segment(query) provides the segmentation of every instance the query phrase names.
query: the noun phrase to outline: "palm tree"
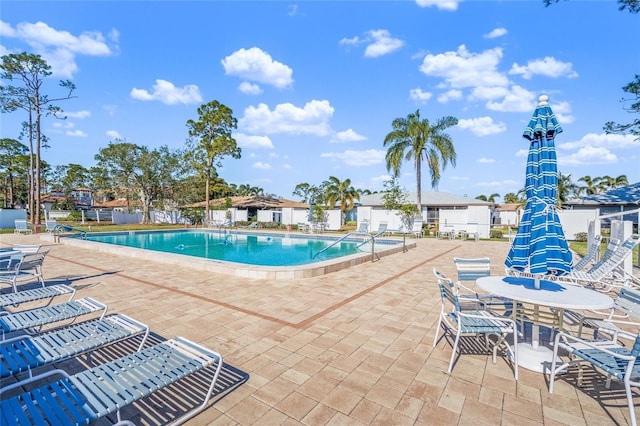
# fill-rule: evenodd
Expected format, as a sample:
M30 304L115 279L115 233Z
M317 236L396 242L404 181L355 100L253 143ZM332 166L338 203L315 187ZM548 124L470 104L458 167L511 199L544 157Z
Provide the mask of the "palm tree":
M504 203L515 204L521 203L520 202L520 200L517 194L512 192L511 192L504 195Z
M577 186L571 181L571 174L567 175L564 175L558 171L557 203L556 201L558 207L562 207L563 203L565 202L576 193Z
M325 195L329 208L333 208L339 200L340 204L341 216L341 225L344 224L346 217L346 212L355 206L355 201L360 199L360 194L351 185L351 179L346 179L342 182L336 177L330 176L328 181L326 182Z
M475 199L482 200L480 201L485 201L493 203L495 203L496 198L500 197L500 194L496 193L494 193L489 196L481 195L476 196Z
M598 188L596 183L596 179L592 179L591 177L587 175L582 177L578 179L578 182L584 182L585 185L578 188L579 193L585 192L587 196L588 195L598 194Z
M456 158L456 153L450 136L444 132L447 128L457 125L458 119L450 116L439 119L433 127L426 118L421 121L419 109L414 114L410 114L405 118L396 118L392 124L393 130L384 138L384 146L388 148L386 155L386 165L388 171L393 171L394 175L398 176L403 162L412 160L416 172L417 206L421 212L421 198L422 162L426 161L430 174L432 187L436 188L441 176L441 172L450 162L455 168Z
M615 188L616 188L629 185L629 183L628 179L626 175L620 175L615 178L614 187Z

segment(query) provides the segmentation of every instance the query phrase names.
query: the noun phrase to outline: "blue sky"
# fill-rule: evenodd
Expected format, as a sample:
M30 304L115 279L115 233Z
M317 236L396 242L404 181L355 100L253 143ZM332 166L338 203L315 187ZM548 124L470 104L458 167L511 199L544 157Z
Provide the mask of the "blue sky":
M433 120L454 115L460 123L449 131L457 151L457 166L444 169L438 190L471 197L519 191L524 185L527 141L521 136L540 95L546 94L564 130L556 139L560 172L573 178L627 175L631 183L640 181L640 143L631 137L605 135L602 128L606 121L629 122L634 118L622 108L623 88L640 70L640 16L618 11L616 1L566 1L546 8L541 1L258 1L126 1L4 1L0 10L0 54L27 52L40 54L52 67L55 77L43 87L50 98L61 94L56 81L68 78L77 85L76 98L59 103L68 117L65 121L46 118L43 129L51 143L42 158L53 165L76 163L88 167L95 165L94 154L117 138L152 148L162 145L182 149L187 138L186 121L196 118L199 105L215 100L231 108L239 124L234 136L242 149L241 160L225 160L219 173L227 182L261 187L266 191L289 199L297 183L319 184L330 176L351 180L354 188L380 190L389 176L385 166L383 141L394 119L420 110L421 117ZM1 114L0 137L17 138L24 113ZM400 182L408 191L415 191L415 175L411 163L404 164ZM427 171L423 171L423 189L431 189Z

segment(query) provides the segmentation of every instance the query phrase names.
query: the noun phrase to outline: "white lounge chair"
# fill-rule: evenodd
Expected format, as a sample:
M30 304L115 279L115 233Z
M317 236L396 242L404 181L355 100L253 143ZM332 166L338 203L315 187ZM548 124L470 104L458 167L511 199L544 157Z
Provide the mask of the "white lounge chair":
M602 261L598 262L586 271L573 271L568 274L555 276L551 275L544 275L545 280L569 282L591 287L596 290L608 292L616 288L629 287L632 283L637 285L640 281L637 277L627 274L622 268L622 264L628 257L632 255L634 249L640 242L640 236L635 234L628 238L619 246L614 250L608 258L603 257ZM528 272L519 271L511 268L505 268L506 275L535 278L534 275Z
M415 237L418 238L422 238L423 236L423 221L421 220L414 220L412 224L412 229L408 232L411 234Z
M42 245L43 244L14 244L13 246L13 250L15 250L19 251L23 254L32 254L36 253L41 249Z
M67 302L38 308L0 315L0 328L2 332L2 340L5 340L7 334L19 331L25 332L29 334L34 334L40 331L44 325L53 325L58 324L64 321L69 321L68 324L75 322L79 318L91 314L101 312L100 318L104 317L107 310L107 306L91 298L87 297L82 299L74 300Z
M601 239L601 235L595 235L593 242L589 246L585 255L582 259L573 266L572 270L576 271L580 271L585 269L589 264L597 259L599 255L600 251Z
M9 293L0 294L0 308L3 308L11 306L15 308L24 303L32 302L47 299L49 299L47 306L53 301L55 297L63 295L69 295L69 299L66 301L71 301L75 295L76 290L69 286L61 284L59 285L55 285Z
M14 227L15 225L14 232L16 234L31 234L33 230L29 228L28 225L27 221L22 219L18 219L14 221Z
M121 409L194 373L207 369L213 369L211 381L201 404L177 419L173 420L173 424L182 424L205 409L212 395L223 364L222 358L219 354L183 338L177 337L140 351L75 374L71 376L63 370L53 370L5 387L0 390L0 405L3 423L14 424L45 424L44 419L49 419L49 424L90 424L115 412L119 424L133 424L121 418ZM13 396L6 397L2 394L27 385L37 383L38 387ZM174 395L183 402L178 393ZM57 375L62 378L54 380Z
M139 352L143 348L149 333L149 327L127 316L120 314L113 314L103 318L91 320L66 327L57 329L32 336L22 335L0 342L0 377L6 377L27 371L32 375L33 369L86 353L95 349L142 334L142 340L137 349Z

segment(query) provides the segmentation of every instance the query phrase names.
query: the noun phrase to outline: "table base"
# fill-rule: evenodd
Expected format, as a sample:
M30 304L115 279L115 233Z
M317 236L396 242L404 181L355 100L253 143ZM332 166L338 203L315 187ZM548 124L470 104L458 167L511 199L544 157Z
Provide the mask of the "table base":
M553 351L549 348L543 345L538 345L536 349L531 343L518 343L518 365L531 371L542 373L548 372L553 358ZM561 361L557 361L558 365L560 365Z

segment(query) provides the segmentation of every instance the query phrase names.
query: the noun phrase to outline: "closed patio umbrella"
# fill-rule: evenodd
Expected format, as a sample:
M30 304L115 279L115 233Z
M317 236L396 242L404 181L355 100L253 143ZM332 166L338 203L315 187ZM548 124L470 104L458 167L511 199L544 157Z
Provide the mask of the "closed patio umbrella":
M558 215L556 207L558 186L557 162L554 141L555 136L563 131L549 105L547 95L542 95L530 121L522 136L530 141L527 163L525 185L527 199L525 209L515 238L505 261L505 265L512 270L539 275L562 275L572 270L572 258Z

